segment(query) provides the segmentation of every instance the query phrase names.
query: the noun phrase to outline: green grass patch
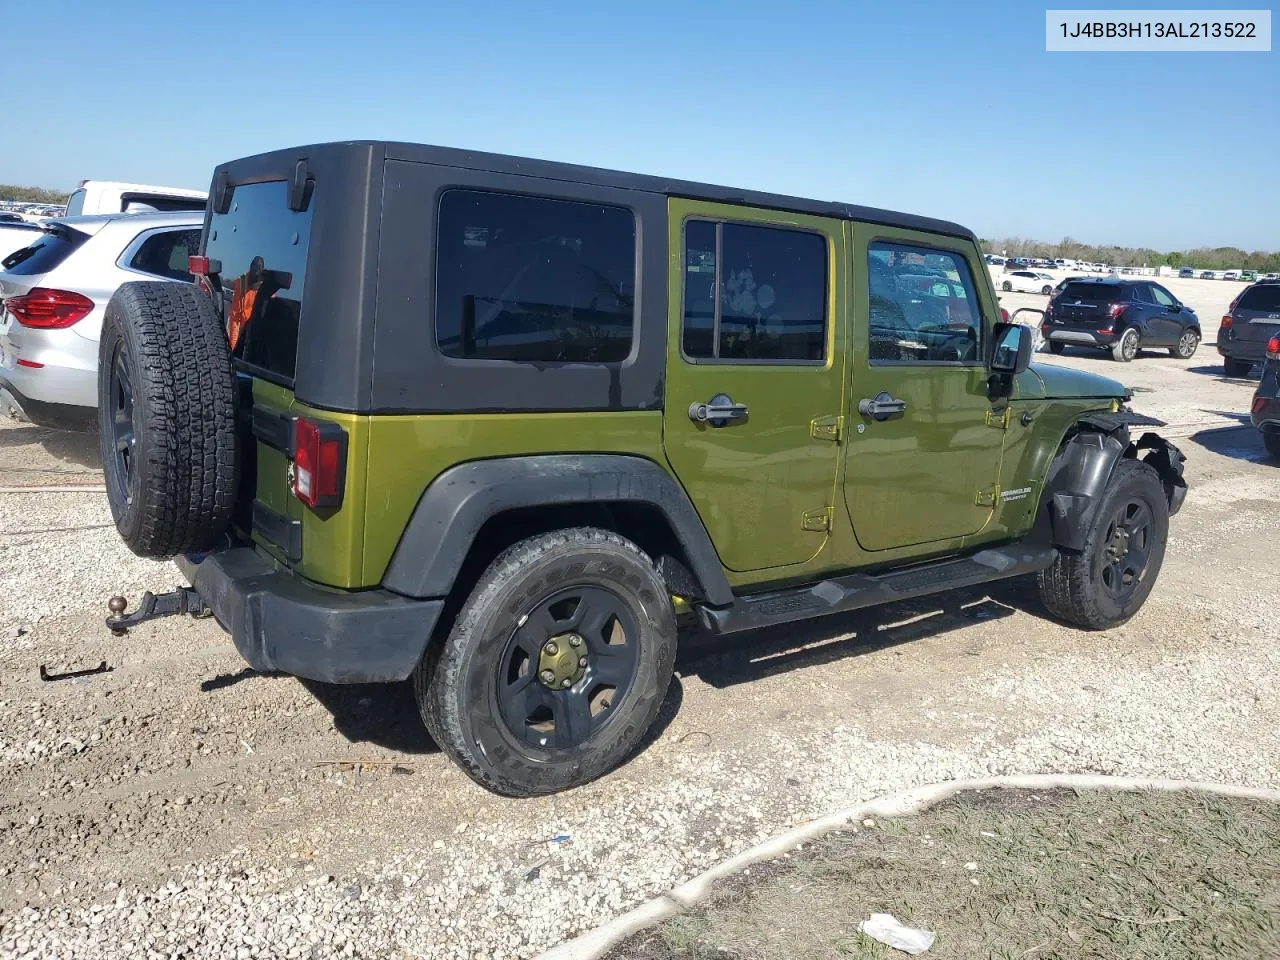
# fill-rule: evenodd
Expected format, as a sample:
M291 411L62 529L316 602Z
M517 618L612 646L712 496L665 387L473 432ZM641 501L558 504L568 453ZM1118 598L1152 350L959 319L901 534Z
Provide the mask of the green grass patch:
M610 951L611 960L828 960L832 958L902 958L907 956L860 935L857 924L874 912L889 913L906 925L932 930L938 937L926 957L959 960L992 957L1000 960L1210 958L1252 960L1280 955L1280 807L1271 803L1187 793L1039 792L1001 790L962 794L918 816L886 820L831 835L781 859L761 864L717 886L712 897L698 908L636 935Z

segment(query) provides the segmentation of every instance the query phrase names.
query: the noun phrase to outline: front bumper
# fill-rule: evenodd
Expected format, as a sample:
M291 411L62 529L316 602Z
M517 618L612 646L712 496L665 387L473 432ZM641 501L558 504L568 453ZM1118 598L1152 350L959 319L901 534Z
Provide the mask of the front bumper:
M421 658L444 604L443 600L412 600L384 590L344 591L323 588L279 567L250 547L239 547L207 555L203 559L181 558L176 563L222 626L229 632L239 653L256 671L281 672L316 681L341 684L401 681L409 676Z

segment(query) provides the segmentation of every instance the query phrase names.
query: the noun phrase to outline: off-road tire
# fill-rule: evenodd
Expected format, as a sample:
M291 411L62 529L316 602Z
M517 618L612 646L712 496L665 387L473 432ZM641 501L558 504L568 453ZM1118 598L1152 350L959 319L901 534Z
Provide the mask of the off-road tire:
M1123 331L1121 335L1110 348L1112 358L1118 362L1129 362L1136 358L1140 349L1140 337L1138 331L1131 327Z
M1049 341L1048 347L1050 352L1055 355L1060 355L1064 354L1066 346L1064 343L1052 341Z
M1251 361L1224 358L1223 363L1224 376L1235 378L1244 378L1248 376L1251 371L1253 365Z
M1262 435L1264 447L1270 457L1276 460L1280 460L1280 432L1274 431L1264 431Z
M208 297L191 284L133 281L120 286L106 307L99 351L99 438L110 508L121 537L133 552L143 557L166 558L214 547L229 525L235 500L238 457L235 429L234 376L227 342L220 318ZM114 426L117 401L111 376L117 360L121 361L132 386L132 443L131 466L127 471L117 453Z
M1123 624L1139 610L1149 595L1161 567L1168 536L1168 505L1163 484L1154 468L1138 460L1124 459L1118 462L1096 511L1081 552L1060 551L1053 564L1037 576L1041 601L1051 614L1068 623L1088 630L1103 630ZM1152 540L1147 568L1136 591L1120 605L1108 594L1100 578L1111 518L1122 498L1141 497L1152 514Z
M650 558L632 542L608 530L584 527L560 530L520 541L497 557L481 577L458 614L444 643L433 642L413 675L413 686L423 721L438 745L479 784L503 796L524 797L551 793L588 783L617 767L636 749L658 715L672 676L677 639L675 618L670 598ZM609 707L613 714L589 739L574 748L541 748L516 739L499 714L496 689L500 658L522 615L546 598L575 585L599 585L613 592L628 606L639 628L637 669L629 691Z
M1181 334L1177 345L1170 348L1170 353L1173 357L1184 360L1189 359L1194 355L1200 343L1200 334L1191 328Z

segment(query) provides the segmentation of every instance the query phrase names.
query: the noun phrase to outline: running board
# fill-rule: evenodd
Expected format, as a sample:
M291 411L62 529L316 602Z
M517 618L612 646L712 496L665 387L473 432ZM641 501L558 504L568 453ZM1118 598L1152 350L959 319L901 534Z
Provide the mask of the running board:
M1009 547L983 550L966 558L939 561L877 575L854 574L801 587L738 597L731 606L719 609L702 606L696 608L703 627L712 634L727 634L873 606L1037 572L1051 565L1058 554L1055 548Z

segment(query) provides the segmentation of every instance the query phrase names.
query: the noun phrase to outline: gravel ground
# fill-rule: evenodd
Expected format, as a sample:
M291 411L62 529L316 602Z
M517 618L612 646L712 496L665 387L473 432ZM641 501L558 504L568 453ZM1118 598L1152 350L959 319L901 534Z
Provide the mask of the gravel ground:
M467 780L429 743L404 686L339 688L249 673L215 623L168 618L114 639L102 626L106 597L176 584L174 567L134 559L117 543L102 494L25 493L0 496L0 900L0 957L525 957L604 920L796 822L886 791L958 776L1059 771L1156 775L1280 787L1280 632L1256 597L1280 572L1274 551L1257 549L1280 533L1274 494L1277 475L1254 431L1239 427L1253 383L1224 379L1211 347L1186 362L1152 354L1123 367L1089 354L1052 361L1116 375L1136 389L1136 408L1167 421L1189 457L1190 497L1173 526L1164 572L1144 611L1126 627L1103 634L1079 633L1043 618L1026 583L1015 583L714 643L692 634L683 643L676 680L652 740L633 762L597 784L555 797L518 802L490 796ZM55 482L96 469L91 444L23 426L0 424L0 485ZM113 672L76 681L42 684L36 670L92 667L102 659Z

